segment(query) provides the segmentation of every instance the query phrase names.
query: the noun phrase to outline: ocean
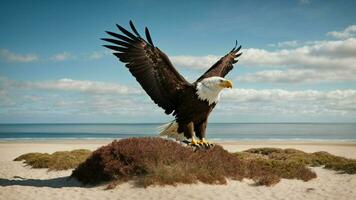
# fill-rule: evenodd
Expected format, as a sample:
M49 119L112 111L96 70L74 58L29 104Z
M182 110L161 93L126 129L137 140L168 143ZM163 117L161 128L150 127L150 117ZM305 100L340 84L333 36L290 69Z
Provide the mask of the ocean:
M313 141L324 140L356 141L356 123L209 123L207 130L207 138L211 140L309 140ZM99 139L119 139L131 137L149 137L158 135L157 127L162 124L0 124L0 140L34 140L59 139L63 140L78 139L92 140Z

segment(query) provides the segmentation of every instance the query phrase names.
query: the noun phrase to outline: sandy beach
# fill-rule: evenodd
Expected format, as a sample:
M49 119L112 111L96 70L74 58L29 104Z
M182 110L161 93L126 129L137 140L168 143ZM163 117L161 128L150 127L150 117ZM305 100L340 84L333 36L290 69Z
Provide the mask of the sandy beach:
M112 190L104 190L104 186L90 187L83 186L75 180L67 178L71 174L71 170L63 171L51 171L49 172L45 169L32 169L20 162L13 161L13 159L22 154L32 152L43 152L52 153L56 151L79 149L80 148L94 150L101 146L109 143L109 140L72 140L68 141L64 140L56 140L28 141L24 140L22 141L0 141L0 199L90 199L336 199L340 200L345 199L356 199L356 175L341 174L334 171L319 168L312 168L317 174L317 178L307 182L296 180L290 180L282 179L282 181L273 187L255 186L251 180L244 179L243 181L230 181L225 185L213 185L201 184L170 186L141 188L136 186L132 183L125 183ZM219 142L226 149L232 152L258 147L294 148L307 152L326 151L335 155L342 156L349 158L356 158L356 142L319 142L295 141L291 142L281 141L231 141L229 142Z

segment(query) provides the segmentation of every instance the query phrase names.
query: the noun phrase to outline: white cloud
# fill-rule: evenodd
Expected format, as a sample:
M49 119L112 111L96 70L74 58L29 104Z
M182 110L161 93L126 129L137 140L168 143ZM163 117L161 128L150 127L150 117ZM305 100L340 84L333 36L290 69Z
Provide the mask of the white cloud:
M137 94L141 93L141 90L137 88L125 86L120 84L101 82L97 81L79 80L75 80L66 78L62 78L64 79L46 81L30 82L32 81L26 82L19 82L15 85L20 88L35 89L48 90L71 91L102 94L106 93L107 94Z
M269 70L259 71L254 73L250 73L242 76L238 76L236 80L243 82L258 82L265 83L263 82L276 83L304 83L327 82L331 82L352 81L356 81L355 73L351 73L348 71L324 71L322 72L318 70L302 69L290 69L288 70Z
M75 57L71 54L67 52L63 52L61 53L60 53L53 55L49 58L49 60L54 61L65 61L73 58Z
M1 49L0 47L0 59L1 59L7 62L16 62L25 63L43 61L47 62L50 61L55 62L59 62L71 60L75 59L84 60L97 60L102 58L107 55L111 54L111 52L109 51L95 51L90 53L78 55L75 55L66 51L52 55L46 58L44 56L40 56L36 54L19 54L12 52L7 49Z
M174 65L183 67L191 69L205 69L209 67L213 64L220 59L220 56L211 55L203 56L191 56L185 55L187 56L181 55L183 56L170 56L170 59Z
M0 116L17 113L19 115L25 113L29 115L34 114L49 114L53 115L62 114L73 116L97 116L99 121L101 116L119 116L123 119L141 117L144 121L153 116L156 118L165 117L163 110L153 103L145 93L140 89L113 83L64 79L48 81L28 81L22 82L0 77ZM356 90L335 90L329 91L307 90L294 91L279 89L266 89L262 90L238 88L236 89L226 90L222 93L221 102L219 103L215 112L219 116L233 116L240 115L276 117L287 116L302 116L307 115L318 119L320 116L331 115L341 120L345 116L352 117L356 117Z
M309 5L311 3L310 0L299 0L299 4L304 5Z
M279 69L264 70L238 77L238 80L248 82L283 82L287 83L294 82L320 82L343 81L356 81L356 38L349 38L349 39L337 41L320 41L307 45L293 49L286 49L275 51L268 51L261 49L246 49L240 63L247 66L269 67L279 67Z
M103 57L103 56L104 55L99 52L94 52L89 55L89 59L94 60L99 59Z
M16 62L25 63L37 61L39 60L39 56L35 54L17 54L12 52L7 49L0 49L0 58L6 61L7 62Z
M281 47L279 48L284 47L295 47L300 45L300 42L296 41L297 40L294 40L290 41L279 42L276 44L269 44L269 46L274 47Z
M246 49L242 49L243 54L239 59L239 64L249 67L257 66L258 67L283 67L294 68L338 70L345 69L356 69L356 38L349 38L349 39L337 41L319 41L315 43L310 43L301 47L290 49L284 49L273 51L269 51L262 49L250 48ZM221 58L221 56L211 55L206 56L171 56L170 58L175 65L191 69L207 69L213 64Z
M2 114L18 114L25 113L29 115L34 114L49 114L53 115L62 114L67 114L75 116L92 115L100 114L105 115L120 115L127 116L148 114L146 115L161 113L159 108L149 101L149 96L142 95L142 89L114 83L94 81L66 79L42 81L16 81L4 77L0 77L0 119ZM148 101L151 105L147 106Z
M16 62L23 63L36 62L41 60L45 60L46 59L41 59L39 58L41 57L36 54L19 54L12 52L7 49L0 49L0 58L6 61L7 62ZM50 56L48 59L48 60L57 62L64 61L75 58L75 56L67 52L63 52Z
M274 51L269 51L262 49L247 49L243 50L243 57L240 58L240 63L247 66L278 67L291 67L315 69L327 69L336 70L341 68L346 69L351 68L356 69L356 57L354 56L356 52L356 38L349 38L349 39L337 41L323 41L311 45L307 45L293 49L285 49Z
M228 113L251 114L273 116L271 115L301 116L306 114L309 116L317 116L330 115L343 116L348 115L354 116L356 112L356 90L341 90L325 91L311 90L291 91L280 89L267 89L263 90L249 89L233 89L222 92L222 101L224 104L224 108L218 107L224 112Z
M356 90L340 90L326 91L310 90L292 91L280 89L265 89L261 90L251 89L233 89L229 90L225 90L222 97L234 102L258 102L262 101L269 102L276 102L307 101L350 101L355 102L355 108L356 106Z
M341 31L332 31L327 33L328 36L330 36L334 37L338 39L343 39L347 38L354 37L356 36L356 25L351 25L349 26L343 30Z
M95 60L103 58L105 55L108 55L112 53L109 51L95 51L93 52L88 55L88 59L91 60Z
M284 82L288 83L295 82L320 82L343 81L356 81L356 38L349 38L344 40L330 41L321 41L307 42L302 46L294 48L282 49L272 51L268 51L264 49L259 49L251 48L242 50L243 54L239 60L239 65L246 67L254 67L265 68L264 70L238 77L238 80L248 82ZM213 65L221 56L208 55L210 56L178 56L170 57L175 65L191 69L206 69ZM290 42L290 45L298 43ZM282 43L279 45L284 45L288 43ZM271 69L266 70L267 67Z

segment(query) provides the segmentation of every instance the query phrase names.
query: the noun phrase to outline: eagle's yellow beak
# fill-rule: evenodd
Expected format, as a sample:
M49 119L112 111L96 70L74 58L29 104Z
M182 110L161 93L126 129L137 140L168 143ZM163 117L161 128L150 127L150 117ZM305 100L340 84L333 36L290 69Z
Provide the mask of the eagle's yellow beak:
M227 80L220 83L220 85L221 87L226 88L232 88L233 85L232 82L233 81Z

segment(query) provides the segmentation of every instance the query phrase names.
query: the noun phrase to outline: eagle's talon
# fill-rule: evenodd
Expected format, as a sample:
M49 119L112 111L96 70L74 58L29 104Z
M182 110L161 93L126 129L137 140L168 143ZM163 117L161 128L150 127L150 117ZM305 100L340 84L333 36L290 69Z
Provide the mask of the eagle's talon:
M199 142L200 145L204 147L209 148L214 146L215 145L211 143L206 141L205 138L202 138Z
M193 147L199 147L199 144L192 143L188 144Z
M195 147L199 147L200 145L193 137L191 141L189 144L189 146Z

